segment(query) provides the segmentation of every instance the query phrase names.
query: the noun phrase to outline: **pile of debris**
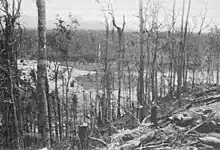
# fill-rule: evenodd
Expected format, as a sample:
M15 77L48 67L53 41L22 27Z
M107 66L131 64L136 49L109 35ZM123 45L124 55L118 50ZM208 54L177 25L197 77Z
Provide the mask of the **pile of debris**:
M180 109L173 110L165 115L159 118L157 126L154 126L150 123L142 123L141 125L134 129L121 130L119 133L115 134L111 137L111 143L107 147L107 149L116 150L133 150L137 149L142 150L146 149L157 150L201 150L216 149L220 149L220 87L217 86L189 95L186 98L191 101L187 105Z

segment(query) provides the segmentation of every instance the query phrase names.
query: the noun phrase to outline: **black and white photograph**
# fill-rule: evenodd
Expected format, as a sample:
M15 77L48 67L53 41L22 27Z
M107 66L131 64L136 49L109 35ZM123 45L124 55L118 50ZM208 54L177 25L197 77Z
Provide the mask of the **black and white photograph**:
M220 150L220 0L0 0L0 150Z

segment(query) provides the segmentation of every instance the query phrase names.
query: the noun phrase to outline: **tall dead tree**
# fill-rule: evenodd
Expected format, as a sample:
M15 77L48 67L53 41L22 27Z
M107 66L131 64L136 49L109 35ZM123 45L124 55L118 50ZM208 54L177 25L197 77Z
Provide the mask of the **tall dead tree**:
M157 101L158 94L157 87L157 71L158 73L157 68L158 64L157 63L158 56L157 54L160 48L159 47L159 33L158 29L159 27L157 22L159 21L157 20L158 14L158 9L155 5L153 9L152 24L152 38L153 36L152 43L153 43L152 54L153 57L151 69L151 77L152 99L152 103L153 101L156 105Z
M109 49L109 26L108 19L105 15L105 26L106 30L105 39L105 60L104 64L105 68L104 66L105 74L105 83L107 98L107 107L108 113L107 111L108 122L110 122L112 117L110 116L112 116L111 111L111 92L110 75L110 71L109 56L108 57ZM109 124L109 137L111 134L111 129Z
M112 22L113 26L117 29L118 37L118 47L119 45L118 52L118 67L117 65L118 73L118 101L117 112L117 116L120 117L121 115L120 109L121 107L121 101L122 79L123 71L122 67L123 65L122 61L123 63L124 49L123 47L124 43L124 33L125 23L126 25L125 21L125 17L123 14L123 23L122 27L120 27L116 24L115 17L113 12L113 8L111 11L112 12L109 12L112 17Z
M49 133L48 116L48 107L46 91L47 73L47 63L46 44L46 5L45 0L37 0L36 3L38 11L38 42L37 61L37 92L38 104L39 112L38 119L39 121L38 130L41 135L41 147L50 147Z
M172 96L174 89L175 86L173 86L175 83L175 69L174 54L175 40L174 36L175 28L175 17L176 11L175 13L176 4L176 0L174 0L173 4L172 13L172 23L171 28L168 32L168 36L170 39L171 43L169 47L169 61L170 59L169 64L170 64L169 67L169 83L168 94L169 92L170 96Z
M184 24L184 20L185 6L185 0L183 0L182 16L181 27L181 39L179 45L179 58L178 56L179 60L178 65L177 78L178 76L177 81L177 94L178 104L180 108L181 106L181 99L182 87L184 75L183 76L184 72L183 67L185 62L184 59L184 54L185 56L184 52L186 43L188 24L189 15L190 11L191 4L191 0L189 0L188 9L186 18L185 22L185 26Z
M139 71L139 76L138 83L139 81L138 86L140 86L136 89L138 89L138 102L140 106L143 106L144 96L144 61L143 46L144 42L143 33L143 4L142 0L139 0L139 9L140 25L140 54ZM139 119L142 120L144 118L143 109L139 108L141 109L139 112Z
M115 29L113 25L111 32L111 37L112 47L112 51L115 51ZM111 112L112 114L111 118L114 122L116 118L115 115L116 117L115 110L115 106L113 102L111 106L112 108ZM111 85L111 89L113 89L114 91L115 87L114 81L115 82L114 74L113 73L110 77L111 82L112 81ZM115 55L112 53L111 56L111 58ZM109 71L111 69L109 66Z

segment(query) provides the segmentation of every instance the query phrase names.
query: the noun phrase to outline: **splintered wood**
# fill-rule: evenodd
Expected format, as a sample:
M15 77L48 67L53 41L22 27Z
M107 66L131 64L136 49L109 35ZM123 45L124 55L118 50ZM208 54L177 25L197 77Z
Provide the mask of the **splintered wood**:
M220 149L220 87L216 86L196 93L193 93L184 98L189 99L189 97L191 102L179 109L174 109L169 112L163 116L158 117L158 126L151 125L150 120L145 119L144 123L140 125L136 128L131 130L128 129L123 131L120 131L112 136L112 142L108 145L108 149L115 150L126 150L133 149L137 150L141 149L164 150L181 150L216 149Z

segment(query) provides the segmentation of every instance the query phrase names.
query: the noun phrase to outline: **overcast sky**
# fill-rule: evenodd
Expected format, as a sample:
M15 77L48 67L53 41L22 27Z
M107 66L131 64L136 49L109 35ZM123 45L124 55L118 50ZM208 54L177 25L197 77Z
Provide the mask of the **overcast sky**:
M46 0L47 16L47 27L50 28L54 27L54 22L57 14L66 19L70 13L78 19L81 25L81 28L94 29L104 28L103 20L104 20L100 5L94 0ZM117 22L121 23L123 13L126 17L127 26L126 24L127 29L138 29L138 19L134 16L138 15L138 0L112 0L114 10ZM207 7L207 22L211 22L209 21L212 20L212 24L220 25L220 0L192 0L191 11L190 15L191 19L197 17L199 20ZM36 27L37 21L37 10L35 0L23 0L22 9L22 21L26 26L31 27ZM173 0L154 0L160 7L159 19L162 21L170 20L165 17L171 13ZM177 14L180 14L182 0L176 0L177 4L176 5ZM106 0L98 0L105 6ZM185 1L188 2L188 0Z

